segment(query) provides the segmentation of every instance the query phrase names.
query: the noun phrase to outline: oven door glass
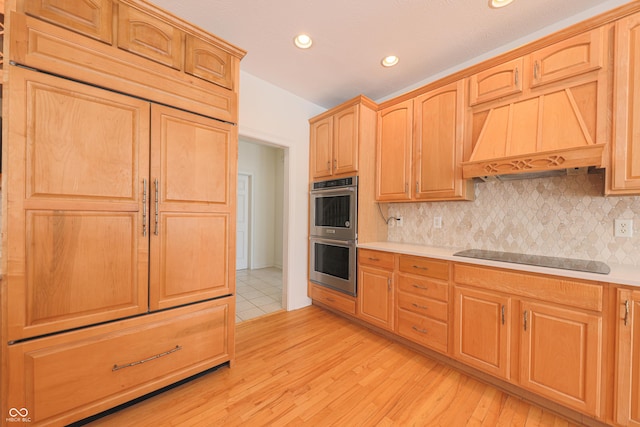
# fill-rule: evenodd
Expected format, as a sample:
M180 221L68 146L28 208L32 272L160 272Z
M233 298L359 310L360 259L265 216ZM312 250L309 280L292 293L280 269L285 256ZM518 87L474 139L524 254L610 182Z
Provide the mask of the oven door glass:
M356 258L355 242L351 241L335 241L324 239L311 238L311 269L310 278L312 282L355 296L356 294Z
M356 212L357 206L357 191L354 189L339 189L337 190L331 190L315 191L311 193L310 203L311 219L311 224L310 234L313 236L322 236L330 239L353 240L357 238L356 234L357 226Z
M350 204L351 195L336 195L334 196L316 196L315 201L315 227L350 227Z

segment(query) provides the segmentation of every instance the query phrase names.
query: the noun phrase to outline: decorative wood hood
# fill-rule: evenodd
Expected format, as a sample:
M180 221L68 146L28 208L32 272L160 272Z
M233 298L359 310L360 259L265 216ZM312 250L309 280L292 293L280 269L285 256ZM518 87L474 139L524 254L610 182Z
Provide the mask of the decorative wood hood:
M496 175L524 173L591 166L600 167L604 166L605 143L596 143L596 114L594 101L597 97L597 86L595 82L560 90L544 95L473 113L473 150L469 160L463 163L463 177L468 178Z

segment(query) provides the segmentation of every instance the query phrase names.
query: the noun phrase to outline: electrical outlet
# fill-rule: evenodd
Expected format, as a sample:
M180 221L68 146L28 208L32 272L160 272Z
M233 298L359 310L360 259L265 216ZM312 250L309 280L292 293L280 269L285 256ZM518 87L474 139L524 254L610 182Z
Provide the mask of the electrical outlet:
M614 233L615 237L632 237L633 233L633 220L629 219L616 219L614 222Z
M397 225L398 227L402 227L403 225L403 217L399 216L401 217L397 217L396 222L397 220Z
M442 227L442 217L440 216L436 216L438 217L434 217L433 226L437 229L441 229Z

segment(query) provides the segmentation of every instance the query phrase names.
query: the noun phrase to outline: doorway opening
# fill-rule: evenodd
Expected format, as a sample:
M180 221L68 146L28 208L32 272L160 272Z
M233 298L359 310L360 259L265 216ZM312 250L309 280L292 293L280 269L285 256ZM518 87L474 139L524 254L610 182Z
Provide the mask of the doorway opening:
M280 310L285 306L285 284L283 278L283 246L284 238L283 221L285 185L284 174L286 152L283 148L256 141L251 141L239 137L238 162L237 211L236 244L236 323L251 319Z

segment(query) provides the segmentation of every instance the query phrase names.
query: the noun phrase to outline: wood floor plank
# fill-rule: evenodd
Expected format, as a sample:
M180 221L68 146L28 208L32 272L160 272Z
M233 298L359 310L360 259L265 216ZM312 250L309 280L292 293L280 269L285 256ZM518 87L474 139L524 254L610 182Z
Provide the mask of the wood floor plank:
M312 305L292 312L280 312L238 325L236 332L236 360L233 368L224 367L92 422L90 426L185 426L189 427L236 426L416 426L574 426L565 420L422 355L396 342L389 340L345 319Z

